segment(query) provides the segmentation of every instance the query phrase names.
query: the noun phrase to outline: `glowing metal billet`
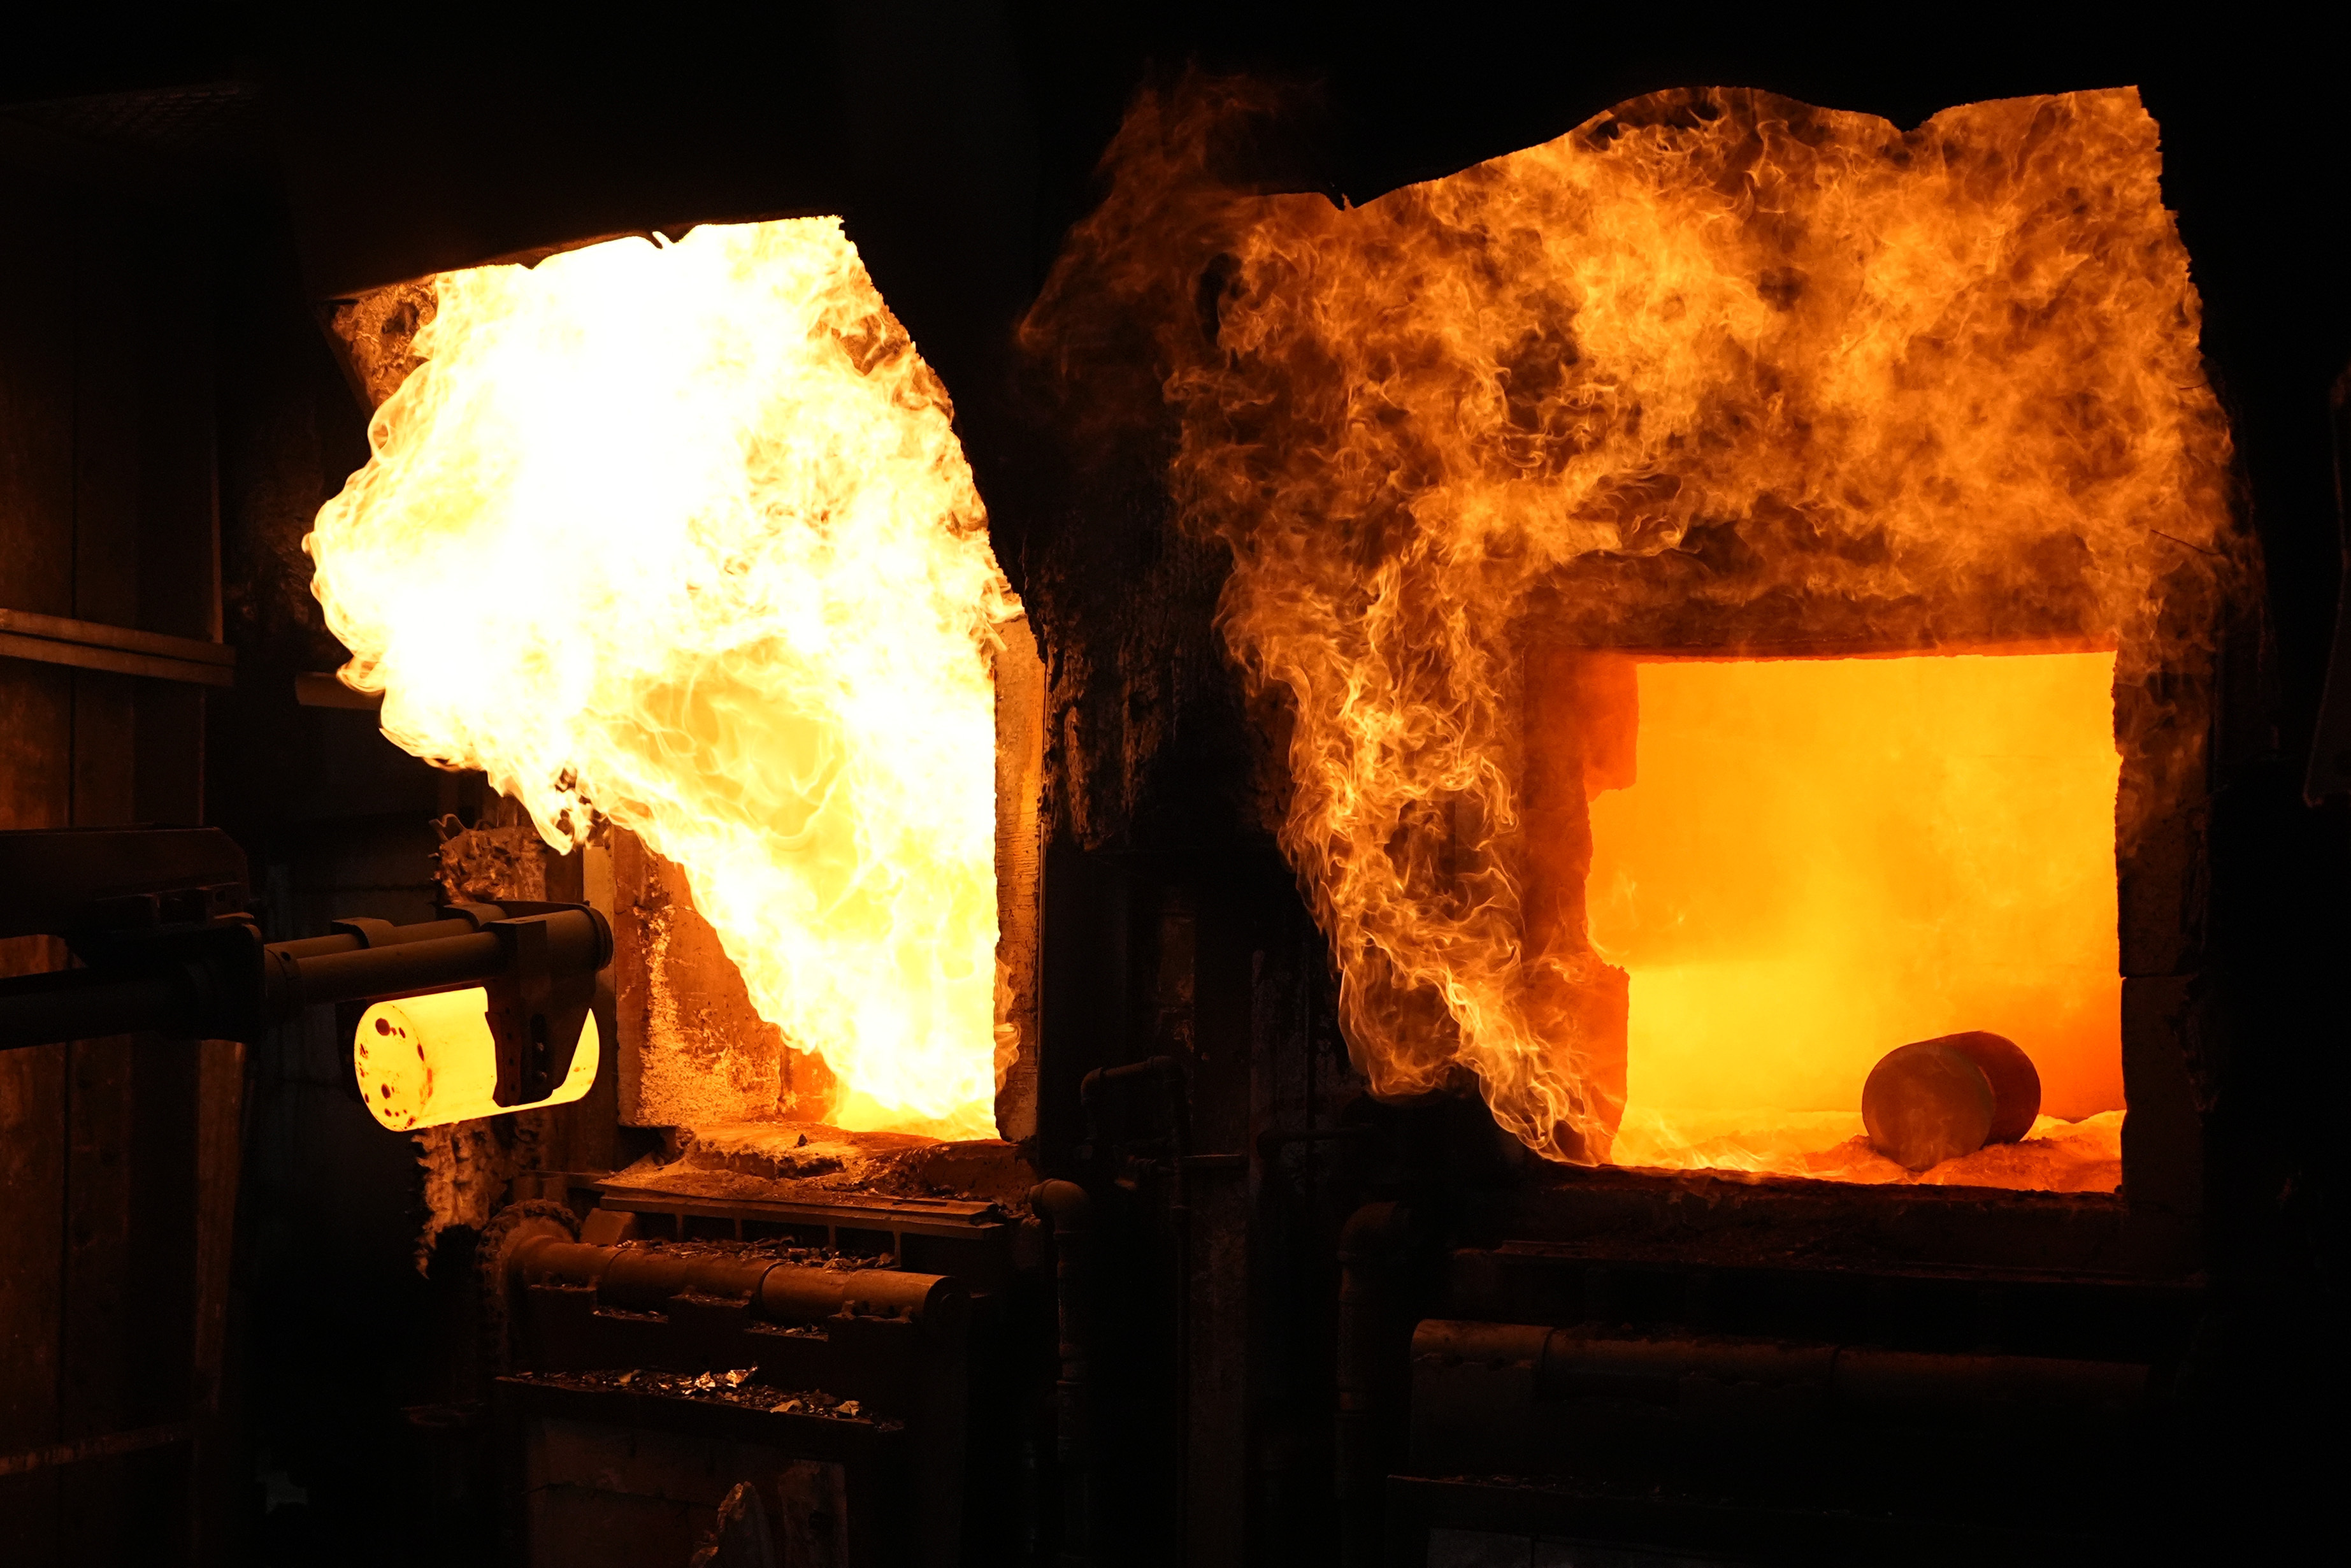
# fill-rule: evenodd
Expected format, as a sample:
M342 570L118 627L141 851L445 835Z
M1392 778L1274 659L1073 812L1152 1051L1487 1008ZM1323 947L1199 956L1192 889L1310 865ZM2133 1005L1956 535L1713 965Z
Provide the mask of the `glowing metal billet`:
M553 1094L528 1104L501 1105L496 1102L497 1054L487 1015L488 992L482 987L377 1002L361 1016L353 1040L353 1064L360 1092L375 1120L391 1130L402 1131L571 1103L584 1096L596 1079L601 1040L592 1011L584 1020L569 1071Z

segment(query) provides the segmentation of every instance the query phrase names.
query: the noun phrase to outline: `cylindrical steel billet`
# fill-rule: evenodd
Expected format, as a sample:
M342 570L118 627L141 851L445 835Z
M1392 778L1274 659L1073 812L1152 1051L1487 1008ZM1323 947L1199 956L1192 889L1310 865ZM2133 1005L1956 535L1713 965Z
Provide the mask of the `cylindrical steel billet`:
M1902 1046L1888 1053L1870 1072L1861 1094L1863 1117L1871 1145L1880 1153L1912 1171L1924 1171L1944 1161L1981 1149L1994 1123L1996 1103L1989 1078L1966 1051L1939 1042L1927 1041Z
M1986 1143L2017 1142L2029 1134L2041 1109L2042 1087L2037 1070L2029 1056L2011 1040L1999 1034L1978 1030L1949 1035L1920 1043L1946 1047L1963 1052L1984 1074L1993 1094L1994 1113Z

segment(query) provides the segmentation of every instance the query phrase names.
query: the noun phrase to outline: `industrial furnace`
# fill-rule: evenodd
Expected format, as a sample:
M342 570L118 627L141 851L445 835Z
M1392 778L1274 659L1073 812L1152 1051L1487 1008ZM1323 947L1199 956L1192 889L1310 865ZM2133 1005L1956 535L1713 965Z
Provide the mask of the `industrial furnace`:
M0 1180L19 1222L0 1282L0 1537L28 1562L1479 1565L2032 1561L2238 1550L2325 1495L2304 1442L2341 1259L2327 1124L2350 863L2322 692L2340 551L2335 481L2351 319L2318 278L2330 102L2117 44L1849 63L1760 34L1669 42L1655 24L1071 19L1023 6L778 12L691 47L664 20L574 69L545 38L273 33L198 86L0 95L0 183L19 204L0 315Z

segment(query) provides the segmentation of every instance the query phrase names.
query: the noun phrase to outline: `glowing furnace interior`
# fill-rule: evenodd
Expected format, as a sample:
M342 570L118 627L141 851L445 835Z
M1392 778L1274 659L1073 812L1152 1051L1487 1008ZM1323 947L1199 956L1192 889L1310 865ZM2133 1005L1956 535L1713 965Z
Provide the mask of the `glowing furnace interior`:
M2111 652L1988 654L1765 659L1628 658L1588 687L1621 693L1604 721L1620 737L1583 747L1591 835L1586 910L1592 950L1628 974L1624 1120L1612 1154L1617 1164L1743 1168L1852 1180L1894 1180L1904 1173L1868 1146L1860 1112L1863 1081L1890 1047L1969 1030L1992 1030L2020 1044L2041 1075L2043 1116L2029 1138L1938 1167L1929 1180L2110 1191L2118 1182L2122 1097L2115 815L2120 758L2114 737Z

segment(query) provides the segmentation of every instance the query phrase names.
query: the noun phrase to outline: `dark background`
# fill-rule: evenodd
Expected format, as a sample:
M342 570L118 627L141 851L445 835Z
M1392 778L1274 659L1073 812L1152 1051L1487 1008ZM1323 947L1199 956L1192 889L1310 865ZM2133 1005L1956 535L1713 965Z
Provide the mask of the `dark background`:
M1959 101L2136 84L2165 132L2166 182L2206 300L2206 349L2236 422L2275 583L2290 745L2313 707L2337 565L2325 448L2325 389L2351 356L2351 290L2344 287L2342 231L2351 183L2342 53L2316 15L2289 25L2252 7L2085 20L2045 8L1873 10L1849 17L1776 9L1454 4L1430 6L961 5L885 1L674 11L452 14L392 6L341 16L242 7L86 8L17 23L0 58L0 102L230 79L260 85L268 124L252 155L288 207L306 282L318 297L589 235L705 217L842 211L886 293L966 406L989 402L999 387L1007 330L1089 199L1093 164L1140 81L1186 66L1287 77L1320 86L1326 112L1300 133L1299 182L1356 200L1552 137L1622 99L1671 86L1746 85L1911 126Z
M318 505L365 458L364 415L328 350L316 303L361 287L590 237L693 221L836 211L950 392L1016 587L1029 527L1054 508L1055 463L1020 397L1010 332L1092 192L1094 165L1138 86L1191 68L1281 77L1303 89L1278 164L1295 184L1356 200L1556 136L1621 99L1669 86L1739 84L1913 125L1952 104L2005 96L2136 84L2164 131L2165 180L2204 300L2206 361L2236 430L2242 509L2265 554L2273 637L2262 736L2230 774L2215 816L2215 928L2255 1023L2210 1121L2216 1278L2247 1343L2339 1304L2343 1253L2338 1139L2348 888L2344 807L2300 800L2342 573L2327 392L2351 359L2351 141L2341 48L2313 23L2289 29L2217 9L2190 28L2158 10L2097 23L1929 6L1844 19L1751 7L1716 16L1687 7L1364 6L950 5L905 2L750 7L734 15L578 6L477 18L455 7L385 7L342 17L227 5L16 16L0 47L0 116L51 140L63 162L131 188L184 241L200 228L216 425L225 633L239 649L239 686L210 701L204 810L247 846L278 937L353 913L416 919L428 904L429 816L463 806L457 784L389 747L365 714L295 707L289 675L339 662L309 597L298 541ZM410 1265L410 1150L336 1099L333 1040L296 1040L256 1070L239 1268L252 1435L261 1468L311 1501L275 1511L266 1534L287 1552L407 1560L422 1538L484 1542L466 1498L441 1492L396 1415L450 1396L428 1354L380 1354L381 1344L421 1345L446 1301Z
M1320 88L1324 112L1299 127L1298 183L1356 200L1555 136L1621 99L1672 86L1743 84L1912 126L1955 102L2134 84L2164 130L2166 181L2205 298L2207 354L2232 413L2273 576L2290 748L2314 710L2338 563L2326 446L2325 389L2351 356L2351 292L2341 281L2351 156L2341 50L2316 16L2292 25L2232 7L2198 16L2081 19L2034 10L1919 8L1842 18L1782 10L1471 5L1428 6L960 5L888 0L668 12L455 15L387 6L365 16L274 15L260 7L89 8L18 25L0 59L0 102L214 81L257 85L266 124L242 150L255 177L283 197L307 287L317 298L590 235L711 217L843 212L880 282L977 426L997 413L1009 325L1042 278L1067 225L1089 205L1093 164L1140 82L1186 67L1285 77Z

